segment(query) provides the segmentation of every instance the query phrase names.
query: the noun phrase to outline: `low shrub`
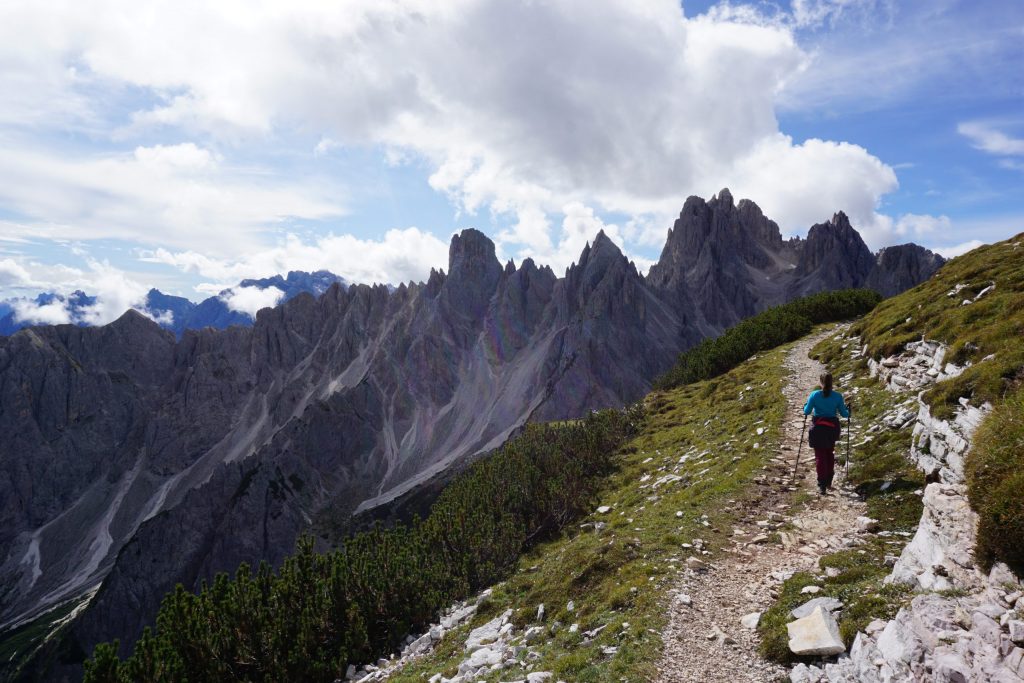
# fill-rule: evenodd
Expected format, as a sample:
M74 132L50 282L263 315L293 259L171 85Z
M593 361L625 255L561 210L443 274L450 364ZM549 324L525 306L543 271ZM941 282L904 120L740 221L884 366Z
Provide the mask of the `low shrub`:
M966 462L966 472L970 504L979 515L978 537L976 553L983 566L990 567L995 561L1003 561L1019 572L1024 571L1024 465L1024 392L1019 392L996 406L975 433L973 445Z
M675 366L655 382L656 389L664 390L718 376L730 370L757 353L797 339L809 333L814 325L853 318L871 311L882 299L878 292L862 289L851 289L817 294L798 299L783 305L768 309L729 328L719 337L706 339L691 349L680 354Z
M97 645L92 660L85 662L86 682L199 680L301 681L335 681L344 676L348 664L368 661L394 650L406 635L424 627L440 609L478 589L506 578L523 552L558 534L565 525L592 508L599 484L613 469L612 459L618 448L636 433L645 416L640 405L620 411L607 410L559 425L531 425L491 456L472 465L443 490L426 519L388 529L379 526L351 538L338 550L329 554L315 553L311 537L300 538L296 552L276 572L263 562L255 571L243 564L232 578L222 573L195 595L180 585L163 600L154 629L146 628L127 661L118 659L118 643Z

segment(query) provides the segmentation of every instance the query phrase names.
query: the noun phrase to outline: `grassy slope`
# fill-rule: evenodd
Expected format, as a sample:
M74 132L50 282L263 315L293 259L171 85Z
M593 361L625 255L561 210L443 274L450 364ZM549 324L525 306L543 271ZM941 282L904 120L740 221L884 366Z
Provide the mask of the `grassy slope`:
M896 352L906 341L923 336L950 344L948 357L956 363L972 363L960 376L936 384L923 396L935 415L949 418L961 397L970 398L975 406L990 401L997 409L982 427L966 462L971 506L982 515L978 532L978 558L984 566L1001 559L1024 572L1024 552L1019 548L1024 536L1024 499L1020 496L1024 458L1022 432L1024 401L1024 232L1008 240L976 249L946 264L929 282L885 302L856 326L873 354Z
M899 352L907 342L928 338L949 344L948 360L961 364L969 361L973 364L960 376L934 385L923 396L938 416L950 416L960 397L970 397L976 404L987 400L998 404L1017 390L1024 378L1024 233L1007 241L979 248L948 263L930 280L905 293L887 300L853 326L850 333L868 346L868 355L877 358ZM868 546L823 557L820 568L837 567L843 572L837 577L820 580L809 574L798 574L785 584L778 600L761 621L764 654L779 661L790 661L785 632L788 611L806 599L798 590L813 581L824 587L823 594L841 598L846 604L840 627L847 644L871 619L889 617L912 597L901 589L880 584L890 569L884 565L884 555L897 555L920 519L921 503L915 492L925 485L922 476L906 458L911 442L910 430L892 431L884 428L854 450L854 465L849 473L859 492L867 498L870 515L881 521L889 536L876 536ZM835 337L819 343L813 354L828 365L840 380L837 388L847 392L854 387L857 393L856 421L865 426L901 402L913 403L917 398L912 393L894 394L867 377L866 357L853 358L853 341ZM996 287L971 304L963 305L993 283ZM882 484L892 482L883 492Z
M534 619L538 604L545 604L548 625L557 620L564 625L541 650L543 657L532 670L551 671L564 680L583 681L647 680L653 678L662 645L659 634L665 622L664 602L677 570L693 551L681 545L702 538L712 552L704 560L714 560L742 509L749 483L777 446L784 407L780 397L785 378L782 362L787 346L753 359L719 378L648 397L649 418L644 431L617 456L618 468L600 497L601 504L611 506L612 512L582 520L583 525L603 520L608 526L601 532L584 527L539 547L522 559L514 576L499 586L473 623L448 635L435 653L390 679L403 682L422 681L422 674L443 671L451 677L463 654L462 647L467 631L509 608L516 610L513 619L521 627ZM568 632L570 623L578 623L581 632L606 624L607 628L589 645L581 645L582 635ZM690 456L676 473L682 480L653 486L660 478L673 472L683 454ZM616 654L607 657L600 652L606 646L618 646ZM575 602L575 613L565 611L569 599ZM756 427L766 428L762 435L755 436ZM500 672L486 680L499 680Z
M877 357L898 352L905 343L924 337L944 342L951 347L946 359L961 364L969 360L974 365L957 378L938 384L926 394L926 399L939 415L950 415L959 397L973 397L976 403L998 400L1024 380L1024 233L1006 241L981 247L949 262L930 280L903 294L886 300L854 328L869 346L869 354ZM973 298L993 283L995 287L974 303L963 305L964 300ZM957 293L950 295L959 285L965 285ZM982 360L994 353L996 358Z

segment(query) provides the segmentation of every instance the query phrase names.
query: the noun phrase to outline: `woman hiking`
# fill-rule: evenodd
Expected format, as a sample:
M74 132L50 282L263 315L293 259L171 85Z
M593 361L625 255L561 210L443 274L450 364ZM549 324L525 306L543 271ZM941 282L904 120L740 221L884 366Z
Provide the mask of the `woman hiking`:
M812 392L808 398L803 411L805 415L812 415L812 425L808 440L809 445L814 449L817 479L820 496L824 494L831 488L834 475L834 464L835 460L834 447L840 435L840 426L837 414L849 419L852 402L848 407L841 394L833 389L833 378L831 373L825 372L820 375L820 388Z

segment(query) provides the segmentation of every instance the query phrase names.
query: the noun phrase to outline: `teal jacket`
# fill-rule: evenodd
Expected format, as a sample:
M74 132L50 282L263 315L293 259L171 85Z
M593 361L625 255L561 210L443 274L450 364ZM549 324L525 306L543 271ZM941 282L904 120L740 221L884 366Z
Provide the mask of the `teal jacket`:
M813 414L816 417L836 417L837 411L843 417L849 417L849 410L845 403L841 394L834 390L826 397L821 389L812 392L809 397L804 407L804 414L809 415Z

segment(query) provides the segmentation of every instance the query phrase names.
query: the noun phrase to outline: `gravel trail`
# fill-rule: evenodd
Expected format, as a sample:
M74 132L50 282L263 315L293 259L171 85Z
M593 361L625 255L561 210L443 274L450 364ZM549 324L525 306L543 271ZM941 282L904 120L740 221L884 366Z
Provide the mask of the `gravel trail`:
M659 666L659 681L664 683L769 682L783 679L789 670L761 659L757 653L759 639L755 631L740 624L746 614L763 611L771 604L773 591L794 571L807 570L816 571L820 555L846 546L856 535L856 517L865 514L864 506L846 484L839 464L834 491L823 497L817 496L813 454L804 442L797 484L790 481L803 426L802 407L809 391L816 387L822 365L808 357L809 350L821 339L837 331L832 329L797 342L784 361L790 375L785 391L788 409L779 451L754 481L759 495L737 525L732 547L709 564L705 571L687 569L682 572L669 600L670 620L664 635L665 651ZM776 524L788 522L794 529L782 533L783 544L751 542L759 535L771 533ZM793 493L798 489L815 495L807 504L793 504ZM837 444L837 461L841 460Z

